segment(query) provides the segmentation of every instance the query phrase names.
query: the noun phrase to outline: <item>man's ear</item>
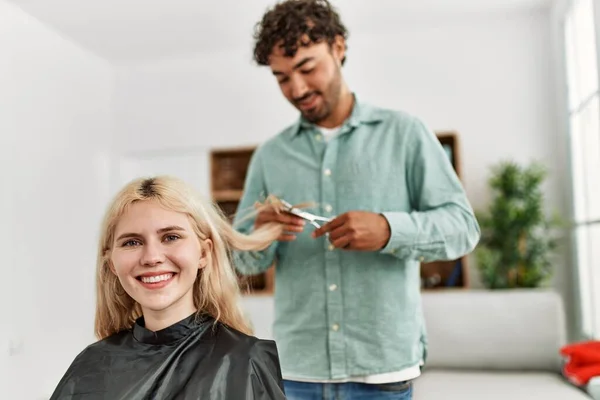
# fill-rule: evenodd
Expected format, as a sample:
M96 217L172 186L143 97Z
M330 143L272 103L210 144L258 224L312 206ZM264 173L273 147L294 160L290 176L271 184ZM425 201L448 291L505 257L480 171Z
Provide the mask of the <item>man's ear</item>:
M211 240L209 239L204 239L201 244L202 252L199 264L199 269L207 267L211 258L211 256L213 248L213 244Z
M337 35L332 45L332 48L333 54L339 65L341 66L346 56L346 42L343 36L339 35Z

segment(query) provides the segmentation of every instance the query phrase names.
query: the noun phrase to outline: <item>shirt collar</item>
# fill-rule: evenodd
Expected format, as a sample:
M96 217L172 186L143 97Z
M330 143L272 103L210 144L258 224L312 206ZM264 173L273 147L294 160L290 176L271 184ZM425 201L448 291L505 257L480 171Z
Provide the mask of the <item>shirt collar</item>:
M352 128L355 128L362 124L381 122L382 119L378 112L366 103L361 103L353 92L354 100L354 105L351 114L344 124ZM304 130L313 128L315 125L307 120L301 115L291 131L292 138L294 138Z

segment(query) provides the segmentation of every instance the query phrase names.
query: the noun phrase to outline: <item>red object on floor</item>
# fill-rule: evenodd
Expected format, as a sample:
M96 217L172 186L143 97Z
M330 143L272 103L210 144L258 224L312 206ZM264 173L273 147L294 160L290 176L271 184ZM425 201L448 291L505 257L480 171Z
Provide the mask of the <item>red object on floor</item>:
M563 346L560 350L560 354L567 359L563 369L564 375L572 382L577 385L584 385L588 383L590 379L600 375L600 341L584 341Z

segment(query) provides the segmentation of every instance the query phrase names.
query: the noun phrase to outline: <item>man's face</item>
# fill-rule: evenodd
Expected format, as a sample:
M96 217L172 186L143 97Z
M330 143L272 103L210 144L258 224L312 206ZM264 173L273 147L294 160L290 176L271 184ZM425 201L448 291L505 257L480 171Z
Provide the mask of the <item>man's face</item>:
M328 118L336 107L340 97L342 85L341 68L341 61L344 56L345 47L343 41L335 43L331 46L324 42L299 47L294 57L285 56L283 49L276 46L271 54L269 66L276 77L283 95L295 106L308 121L318 123Z

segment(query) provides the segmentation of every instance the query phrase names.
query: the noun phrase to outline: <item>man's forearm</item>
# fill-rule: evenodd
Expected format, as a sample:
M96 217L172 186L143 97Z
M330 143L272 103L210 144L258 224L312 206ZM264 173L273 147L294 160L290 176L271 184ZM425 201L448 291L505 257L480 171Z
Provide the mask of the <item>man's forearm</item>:
M382 249L382 253L391 254L400 258L408 258L427 262L457 259L469 253L474 249L480 238L480 228L473 214L470 209L466 209L457 204L449 204L435 209L421 212L417 211L409 213L405 212L383 212L390 226L391 235L387 245Z
M264 272L269 269L275 260L276 245L276 241L266 249L261 251L242 251L236 250L232 252L233 262L236 269L241 275L256 275Z

